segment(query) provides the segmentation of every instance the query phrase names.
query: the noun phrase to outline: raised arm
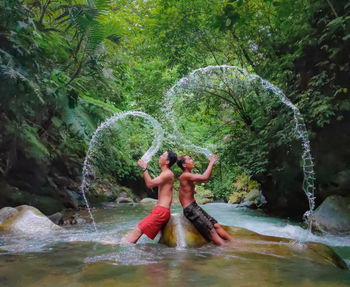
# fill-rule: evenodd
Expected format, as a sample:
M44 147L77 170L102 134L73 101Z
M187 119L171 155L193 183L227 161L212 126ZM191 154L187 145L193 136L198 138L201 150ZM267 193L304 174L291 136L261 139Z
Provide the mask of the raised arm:
M208 182L210 178L212 172L213 166L218 160L216 156L215 155L211 155L210 159L209 164L206 170L203 174L195 174L189 173L186 175L187 179L198 183Z
M169 179L170 174L166 173L162 173L157 177L153 179L151 177L147 169L147 163L144 161L140 159L138 162L139 166L143 169L144 173L144 178L146 185L148 188L152 188L158 186Z

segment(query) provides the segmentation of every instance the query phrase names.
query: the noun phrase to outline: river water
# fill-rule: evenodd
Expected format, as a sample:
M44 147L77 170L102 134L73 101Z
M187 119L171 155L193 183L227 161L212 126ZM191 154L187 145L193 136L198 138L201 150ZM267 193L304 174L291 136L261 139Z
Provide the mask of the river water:
M145 216L149 213L153 206L138 204L119 204L93 210L99 232L95 233L92 226L88 224L80 224L67 227L58 235L34 239L0 236L0 286L157 286L326 286L350 286L350 271L340 269L331 265L313 262L297 256L282 257L267 253L239 252L226 247L219 247L209 244L199 248L171 248L157 243L158 236L153 242L143 235L137 245L125 244L117 244L123 236ZM222 224L243 227L262 234L297 239L306 238L306 232L299 224L285 220L269 217L260 211L243 209L225 203L211 203L203 207ZM350 236L318 236L312 235L308 240L321 242L330 245L350 266ZM181 213L181 208L177 203L172 206L172 213ZM86 211L82 216L89 217Z

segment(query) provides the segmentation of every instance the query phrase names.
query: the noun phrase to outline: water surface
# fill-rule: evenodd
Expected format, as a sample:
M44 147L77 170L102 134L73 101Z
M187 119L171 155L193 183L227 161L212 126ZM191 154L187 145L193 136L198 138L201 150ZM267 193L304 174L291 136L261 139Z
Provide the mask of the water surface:
M123 236L146 215L151 211L153 205L124 205L93 210L99 233L95 233L91 225L82 224L67 228L59 235L37 239L29 239L18 237L1 237L0 246L0 281L2 286L155 286L326 286L350 286L350 272L330 265L318 263L297 257L285 258L270 254L261 254L236 251L226 247L219 247L209 244L200 248L189 248L181 249L171 248L157 243L157 238L153 242L144 235L136 245L123 244L109 245L104 244L118 243ZM305 237L306 231L296 223L269 217L258 211L241 209L229 204L215 203L203 207L223 224L243 227L263 234L298 239ZM350 264L350 236L332 236L312 236L310 240L322 242L331 246ZM174 205L172 212L181 212L180 206Z

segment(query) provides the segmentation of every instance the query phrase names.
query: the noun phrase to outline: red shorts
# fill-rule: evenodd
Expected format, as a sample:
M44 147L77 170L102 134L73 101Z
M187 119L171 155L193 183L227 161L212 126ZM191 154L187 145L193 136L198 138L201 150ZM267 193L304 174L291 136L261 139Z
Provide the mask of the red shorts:
M153 240L161 229L167 223L170 218L170 209L162 206L157 205L151 212L148 216L143 219L138 225L138 228L151 239Z

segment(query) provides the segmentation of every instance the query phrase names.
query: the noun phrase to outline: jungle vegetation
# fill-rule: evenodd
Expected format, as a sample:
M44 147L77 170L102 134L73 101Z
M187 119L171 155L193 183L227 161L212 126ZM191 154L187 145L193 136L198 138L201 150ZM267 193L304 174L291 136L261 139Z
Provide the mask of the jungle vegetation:
M191 1L163 0L141 1L109 0L0 0L0 179L32 193L38 188L37 180L29 186L24 183L19 184L18 179L34 168L51 170L60 165L66 165L64 176L69 176L69 166L81 167L89 140L96 126L117 111L142 110L161 121L164 94L172 85L195 69L211 65L234 65L255 73L279 87L304 115L311 142L327 127L341 122L348 118L350 113L349 80L350 2L343 0L195 0ZM221 100L215 95L203 94L200 101L188 102L176 108L177 121L183 132L197 144L212 148L221 160L208 186L216 197L228 200L234 191L234 183L243 173L263 183L265 177L277 178L278 171L290 168L289 160L300 174L300 146L293 135L292 114L273 98L261 99L238 95L222 109ZM140 120L132 119L106 131L106 139L101 145L95 162L100 179L118 182L137 181L142 177L136 163L152 140L152 129ZM188 153L167 139L162 149L172 148L179 153ZM192 154L198 162L198 170L202 171L208 163L203 156ZM150 168L157 174L157 160L153 160Z

